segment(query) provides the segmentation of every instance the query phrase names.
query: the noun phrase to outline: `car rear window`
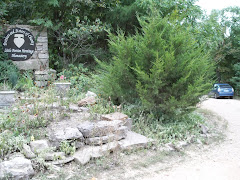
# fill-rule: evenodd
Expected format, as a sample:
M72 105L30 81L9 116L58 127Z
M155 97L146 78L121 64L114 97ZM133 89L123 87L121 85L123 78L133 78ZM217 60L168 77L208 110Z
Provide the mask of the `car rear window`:
M229 85L220 85L220 88L233 88Z

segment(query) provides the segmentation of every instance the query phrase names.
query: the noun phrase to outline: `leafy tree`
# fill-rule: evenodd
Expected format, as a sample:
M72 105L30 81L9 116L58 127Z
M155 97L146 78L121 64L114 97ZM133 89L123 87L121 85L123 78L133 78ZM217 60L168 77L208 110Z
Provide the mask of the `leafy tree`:
M237 95L240 95L240 63L236 63L238 64L235 64L233 69L235 73L234 77L232 77L230 81L232 82L235 88L235 91Z
M93 0L90 1L86 0L81 1L77 0L41 0L43 1L35 0L3 0L7 6L8 14L5 14L5 18L9 21L10 24L31 24L43 26L48 28L50 54L51 66L57 69L62 68L70 63L77 62L90 59L89 57L98 56L105 52L100 50L105 48L104 32L103 30L108 26L100 21L101 19L105 19L106 13L111 7L115 7L119 2L118 0L101 0L103 1Z
M157 117L163 113L172 114L177 109L183 110L190 106L194 106L199 101L199 97L205 93L210 86L212 66L209 60L208 54L206 54L186 28L182 26L170 17L162 18L159 14L155 14L148 18L140 18L139 20L143 32L135 35L125 37L124 32L119 32L117 36L110 34L110 50L113 55L112 63L108 64L100 62L104 70L101 81L102 85L102 90L106 96L110 96L121 103L125 101L132 103L140 100L145 110L153 112Z

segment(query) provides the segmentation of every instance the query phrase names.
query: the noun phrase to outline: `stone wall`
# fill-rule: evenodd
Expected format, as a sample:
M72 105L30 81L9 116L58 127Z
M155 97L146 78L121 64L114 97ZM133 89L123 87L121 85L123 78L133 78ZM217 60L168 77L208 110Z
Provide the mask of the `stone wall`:
M28 30L29 31L32 33L35 39L36 44L36 48L34 53L31 58L25 61L13 61L17 66L20 70L44 70L49 68L49 60L48 45L48 41L47 30L40 27L35 26L23 25L5 25L7 26L3 26L3 34L12 28L16 28L16 27Z

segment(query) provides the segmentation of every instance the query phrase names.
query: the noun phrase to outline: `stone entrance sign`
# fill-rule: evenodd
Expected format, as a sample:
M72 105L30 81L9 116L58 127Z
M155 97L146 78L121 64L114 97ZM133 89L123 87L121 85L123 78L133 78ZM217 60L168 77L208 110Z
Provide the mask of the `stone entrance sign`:
M20 25L3 25L3 32L0 32L4 35L5 33L5 35L2 41L4 52L8 53L10 59L12 59L14 64L21 70L48 70L49 66L48 40L47 31L45 28L37 27L38 26Z
M3 51L8 54L8 55L11 60L18 61L24 61L29 59L33 54L36 46L34 36L28 30L20 28L12 28L7 32L3 38L3 44L2 42L3 47Z

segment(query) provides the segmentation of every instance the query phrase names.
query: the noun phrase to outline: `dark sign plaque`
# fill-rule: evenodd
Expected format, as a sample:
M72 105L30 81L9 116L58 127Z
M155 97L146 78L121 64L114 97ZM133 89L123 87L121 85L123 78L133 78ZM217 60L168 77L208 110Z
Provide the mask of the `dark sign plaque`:
M7 31L3 39L2 46L3 44L3 51L6 53L8 53L9 58L15 61L23 61L29 59L33 54L34 53L36 44L35 43L34 37L28 30L19 28L12 28L11 30Z

